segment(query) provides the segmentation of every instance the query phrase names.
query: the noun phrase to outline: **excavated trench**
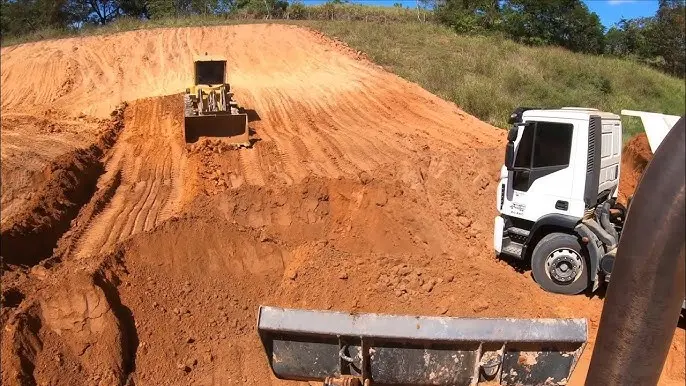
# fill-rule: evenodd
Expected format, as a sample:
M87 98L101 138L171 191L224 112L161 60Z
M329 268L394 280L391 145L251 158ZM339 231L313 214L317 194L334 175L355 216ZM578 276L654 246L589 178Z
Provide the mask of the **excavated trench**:
M112 112L112 118L96 142L88 147L76 149L58 157L43 170L44 182L35 189L30 200L23 209L6 220L0 232L0 254L5 264L31 266L51 257L59 239L69 230L72 221L77 215L82 206L90 200L95 191L97 180L104 171L103 157L115 142L123 126L123 107Z

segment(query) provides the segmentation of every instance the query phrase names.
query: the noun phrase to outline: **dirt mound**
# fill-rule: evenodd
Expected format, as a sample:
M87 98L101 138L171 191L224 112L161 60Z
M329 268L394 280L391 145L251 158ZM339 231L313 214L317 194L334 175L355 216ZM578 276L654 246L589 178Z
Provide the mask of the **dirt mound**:
M653 155L647 137L645 133L641 133L631 138L624 146L622 153L622 160L618 201L626 204L630 196L633 195L647 166Z
M130 375L136 384L236 383L267 384L275 382L266 366L255 329L255 311L260 304L358 311L485 316L503 315L505 307L512 316L559 316L595 304L583 297L573 299L564 307L551 308L543 305L555 302L555 296L543 293L534 303L526 294L532 281L492 258L485 246L487 220L470 221L468 204L457 201L455 215L437 219L433 185L437 177L435 169L425 171L427 189L412 189L410 180L389 182L387 170L365 174L353 179L308 178L297 184L273 187L247 186L197 198L185 215L165 221L150 232L137 234L116 246L113 252L88 259L67 259L47 275L52 284L35 291L37 298L68 299L52 307L63 311L50 311L50 300L38 300L41 307L39 337L43 347L34 354L37 369L49 369L41 362L58 352L63 361L61 369L77 379L94 379L98 376L126 377L124 358L135 358L135 371ZM90 326L85 335L73 337L62 330L67 321L82 326L81 315L99 314L110 309L112 314L104 319L105 327ZM57 289L61 281L98 284L102 276L114 287L99 286L105 294L117 292L116 300L101 306L99 290L86 284ZM481 189L481 182L472 183L452 173L447 174L464 194ZM91 298L94 306L75 316L73 299ZM126 318L117 316L115 310L126 308L135 320L133 329L123 329ZM128 357L120 342L137 342ZM98 363L96 354L109 347L115 348ZM86 343L93 352L92 358L82 355ZM69 371L72 365L85 369L79 372ZM34 371L37 382L43 373ZM61 296L65 292L84 295Z
M36 188L46 183L46 171L59 157L70 158L67 154L88 147L96 140L107 120L84 117L69 117L63 112L49 109L31 113L17 113L3 109L0 134L2 146L0 150L1 157L0 168L2 182L0 222L5 227L7 219L24 210L35 194Z
M182 112L177 109L181 102L180 95L135 101L127 107L123 117L124 130L121 135L105 165L106 172L98 182L97 196L78 220L78 225L72 228L70 235L60 242L60 254L73 254L80 259L111 249L117 243L138 232L148 231L177 212L185 199L192 199L192 192L184 196L188 187L184 181L186 158L183 146L182 129Z
M67 277L44 271L39 275L41 282L37 290L21 304L14 314L4 324L2 349L3 367L2 384L75 384L84 383L104 385L124 384L134 367L134 351L137 344L132 316L126 307L122 306L112 280L118 279L109 271L102 268L95 272L71 272Z
M95 189L96 182L103 170L100 160L104 154L114 143L123 126L123 108L112 112L112 119L103 124L98 141L86 148L81 148L59 156L43 170L44 182L32 188L35 189L22 209L4 220L0 236L1 253L4 263L19 265L32 265L51 256L58 239L69 229L71 220L76 217L80 208L89 201Z
M141 31L106 36L35 43L2 49L2 80L3 146L6 136L22 151L3 151L3 164L15 165L7 171L20 176L23 156L45 152L49 161L74 149L62 147L59 153L31 147L18 120L29 119L32 130L58 122L103 118L120 101L131 101L123 114L123 129L110 150L95 156L102 172L67 231L62 234L52 255L60 264L19 267L3 272L2 346L3 384L49 383L54 384L281 384L269 372L255 329L255 313L260 304L340 310L462 316L588 317L591 339L572 382L583 383L603 301L596 298L558 296L541 291L530 277L493 257L491 236L495 211L493 199L506 134L464 113L459 108L375 66L343 45L298 27L273 25L242 26ZM190 81L193 55L206 52L228 57L228 77L240 105L250 111L251 149L230 149L210 140L184 145L180 93ZM683 354L683 331L678 331L663 379L683 382L683 369L673 357ZM78 137L88 145L97 141L95 122L79 126ZM45 143L64 144L65 133L47 131ZM12 190L18 193L37 185L27 179ZM25 209L19 193L13 195L17 214ZM6 131L5 113L18 117ZM66 113L46 114L46 109L54 107Z

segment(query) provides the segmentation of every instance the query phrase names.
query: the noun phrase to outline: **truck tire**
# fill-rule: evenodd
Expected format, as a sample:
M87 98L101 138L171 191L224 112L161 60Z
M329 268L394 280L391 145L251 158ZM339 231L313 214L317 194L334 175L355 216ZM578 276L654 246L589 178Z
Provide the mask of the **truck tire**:
M542 238L537 244L532 254L531 264L534 280L546 291L555 293L571 295L583 292L589 285L589 276L588 259L584 255L582 247L577 237L563 233L551 233Z

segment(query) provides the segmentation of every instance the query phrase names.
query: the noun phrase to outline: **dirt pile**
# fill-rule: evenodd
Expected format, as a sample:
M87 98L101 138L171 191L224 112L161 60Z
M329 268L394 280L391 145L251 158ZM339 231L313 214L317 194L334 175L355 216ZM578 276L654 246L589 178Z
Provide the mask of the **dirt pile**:
M631 138L624 146L622 153L622 160L618 201L626 204L629 197L633 195L647 166L653 155L645 133L641 133Z
M69 229L71 221L76 217L81 207L89 201L95 189L96 183L104 169L101 160L106 151L114 144L123 126L123 107L112 112L112 119L103 123L101 127L101 132L96 142L85 148L80 148L61 155L51 162L43 171L43 182L34 187L26 202L20 210L5 218L0 233L0 250L4 263L19 265L32 265L51 256L58 239Z
M24 211L40 186L45 185L52 164L59 163L58 158L69 159L69 153L92 146L110 118L101 119L86 117L71 117L60 111L41 108L27 113L19 113L3 109L0 134L2 144L0 169L2 182L0 224L7 227L7 218L14 217L20 212Z
M458 108L350 53L349 49L301 28L273 25L137 31L117 35L36 43L2 49L2 112L34 116L51 104L65 110L73 121L82 113L102 117L114 103L131 100L122 115L123 129L109 151L98 156L102 171L87 201L61 237L52 257L59 264L9 268L3 272L2 384L46 383L61 384L281 384L269 371L255 328L257 307L261 304L354 311L460 316L588 317L592 338L572 382L583 383L602 305L598 298L556 296L541 291L529 276L492 256L493 194L502 157L504 133L464 113ZM192 56L206 51L229 59L229 78L240 104L250 112L251 149L230 149L212 141L183 145L180 92L189 80ZM683 331L678 331L663 380L683 382L683 368L675 358L683 358ZM51 78L21 77L23 70L43 74L46 68L54 70ZM32 185L17 179L8 183L10 193ZM93 126L80 132L91 144L97 139ZM4 153L2 160L19 165L17 153ZM61 133L49 133L53 143L62 143ZM20 210L36 211L19 203Z

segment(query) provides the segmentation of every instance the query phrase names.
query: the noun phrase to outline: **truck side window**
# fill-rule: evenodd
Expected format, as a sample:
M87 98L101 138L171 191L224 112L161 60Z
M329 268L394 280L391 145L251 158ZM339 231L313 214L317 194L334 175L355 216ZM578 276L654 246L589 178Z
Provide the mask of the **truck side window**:
M515 167L520 168L531 168L531 162L532 150L535 127L526 127L523 132L517 150L516 149Z
M567 166L569 162L571 150L573 128L573 124L546 122L538 122L537 127L534 146L533 165L534 168L542 167L561 166Z

